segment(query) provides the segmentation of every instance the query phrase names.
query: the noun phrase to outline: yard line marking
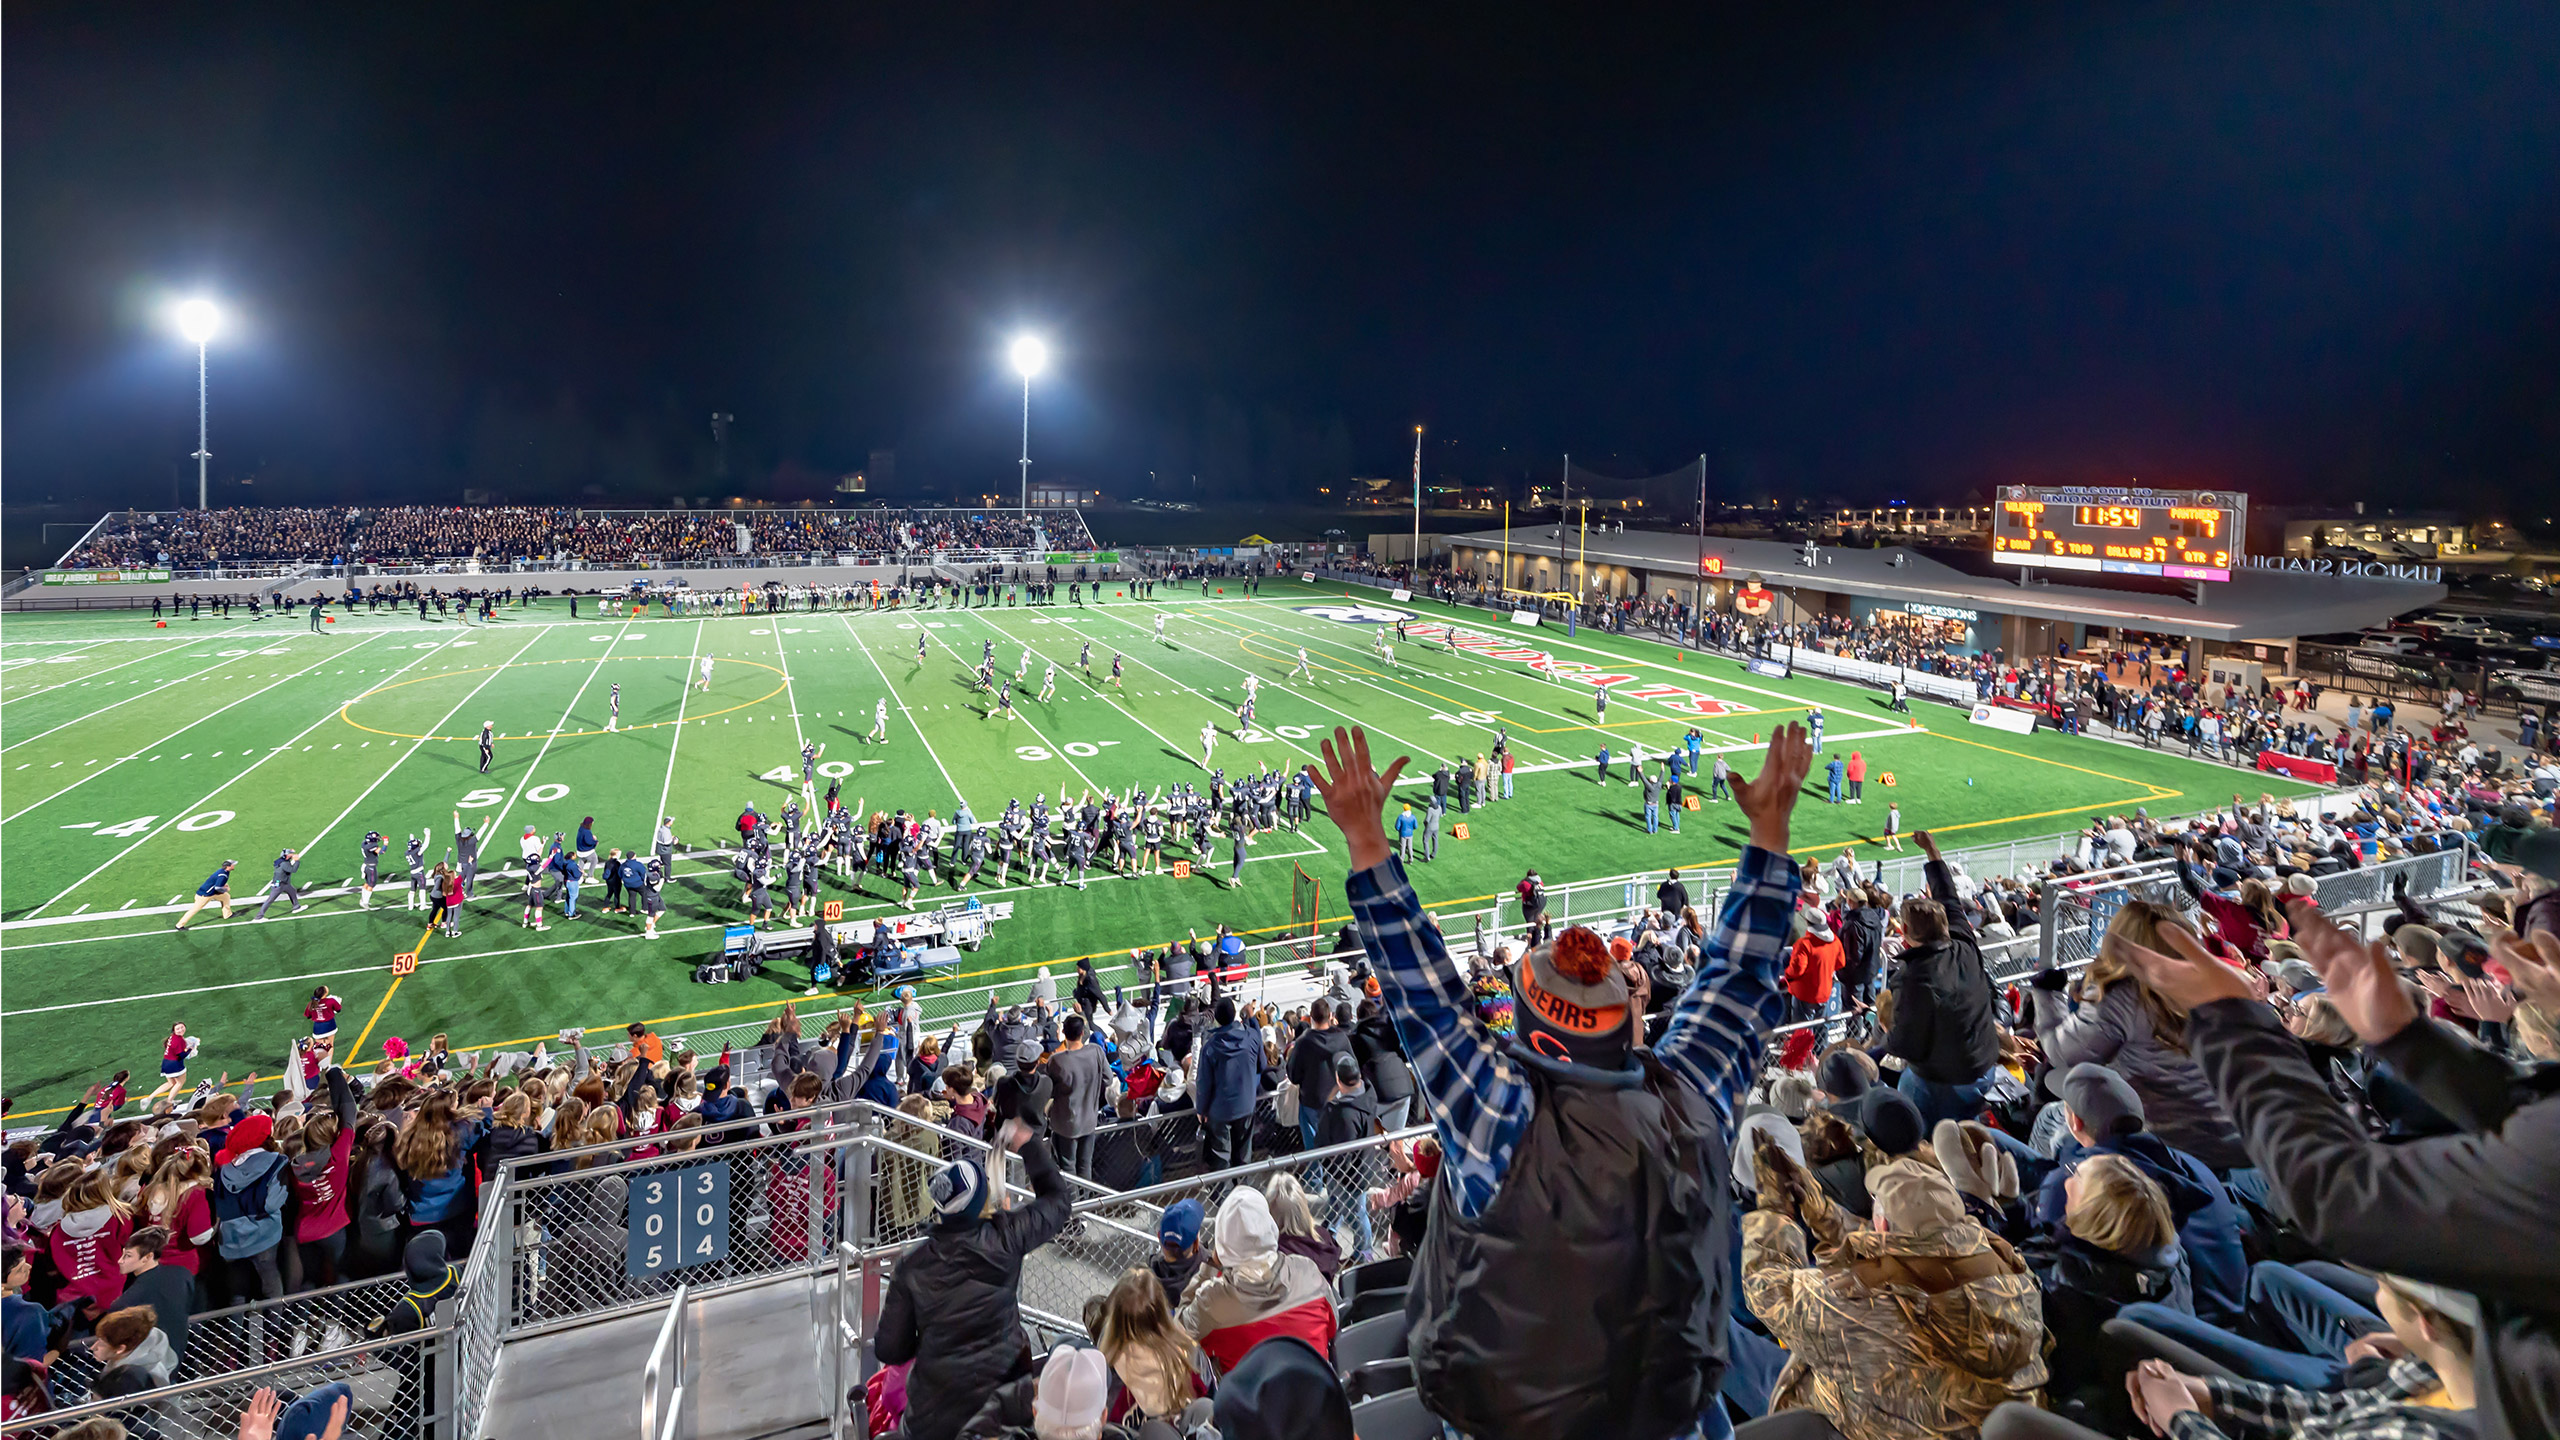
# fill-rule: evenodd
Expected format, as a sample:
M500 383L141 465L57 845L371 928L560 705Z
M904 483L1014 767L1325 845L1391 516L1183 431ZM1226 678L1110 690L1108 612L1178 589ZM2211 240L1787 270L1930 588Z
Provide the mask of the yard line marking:
M1117 698L1099 689L1089 677L1078 676L1094 693L1092 698L1099 698L1111 703L1116 711L1140 726L1161 741L1178 756L1188 758L1188 752L1185 747L1168 738L1141 719L1124 703ZM1220 703L1214 698L1187 686L1143 659L1137 659L1136 664L1158 674L1176 686L1178 690L1185 691L1215 706ZM1316 758L1316 754L1284 736L1279 735L1274 731L1265 731L1274 739L1312 760ZM1163 692L1147 692L1159 696ZM1234 711L1225 712L1232 718ZM1149 633L1141 629L1142 634Z
M197 800L161 823L55 896L31 910L20 919L30 919L76 890L176 824L180 820L195 813L265 762L274 752L270 751L215 787ZM418 665L443 651L441 645L435 650L424 652L392 673L396 674ZM306 735L337 716L339 707L328 709L301 734Z
M1089 790L1104 790L1108 788L1097 783L1059 746L1052 743L1038 728L1036 723L1021 715L1017 708L1014 716L1028 727L1043 746L1051 751L1054 757L1061 761L1084 782ZM933 637L935 643L939 645L957 662L961 661L961 655L938 636ZM997 678L998 684L1010 687L1013 683L1009 678L999 674ZM1006 633L989 622L991 628L1001 635ZM995 701L991 698L989 703L991 711Z
M18 697L18 703L23 703L27 700L75 684L85 683L92 676L61 682L57 684L38 688ZM122 663L94 673L100 675L151 659L166 658L165 654L144 654L133 660ZM109 641L92 641L90 642L34 642L38 643L71 643L85 645L85 649L74 651L71 656L52 657L56 659L76 658L87 653L87 649L95 649L99 644L113 643ZM225 637L244 633L245 627L238 627L231 630L223 631L211 636L204 637L205 641L217 640ZM196 641L179 642L177 648L184 649ZM119 637L137 640L148 640L153 637ZM223 663L230 663L226 659ZM230 657L236 659L241 657Z
M1 747L0 751L12 751L58 732L64 729L132 701L157 695L159 687L197 678L231 664L237 656L218 660L214 664L161 682L150 692L138 692L137 694L73 717L55 726L34 735L27 736ZM21 697L16 703L23 705L28 697ZM158 658L145 655L145 659ZM124 662L130 664L138 661Z
M305 853L314 849L395 771L426 743L422 738L394 759L388 767L297 853ZM482 688L528 651L542 637L537 633L508 661L497 667L441 717L429 733L439 732L455 713L459 713Z
M564 711L560 721L545 738L535 757L520 778L514 791L494 817L487 824L490 838L498 835L508 812L530 786L534 775L553 742L571 721L576 705L603 667L598 663L587 667L585 675ZM623 629L627 631L630 622L624 621Z
M1437 755L1442 753L1440 747L1421 746L1407 738L1398 736L1344 710L1321 701L1283 680L1273 680L1264 682L1277 691L1311 701L1320 709L1332 714L1341 720L1351 724L1364 725L1374 733L1396 741L1420 754ZM1214 662L1235 670L1240 674L1251 674L1246 668L1227 660L1206 647L1195 644L1190 647L1191 651ZM1215 704L1221 703L1213 698L1176 680L1172 680L1175 685ZM1149 633L1131 621L1121 620L1119 616L1113 614L1112 618L1133 629L1139 629L1141 634ZM1286 743L1292 743L1292 748L1298 748L1302 754L1307 753L1304 749L1275 734L1275 738L1281 739ZM1166 673L1159 670L1159 674ZM1173 677L1167 676L1169 681Z
M352 1062L400 987L406 976L395 975L393 981L369 1018L364 1028L348 1051L348 1060ZM427 940L435 931L430 924L413 947L413 952L421 956Z
M92 770L77 780L41 800L32 803L5 819L15 820L75 789L100 775L107 773L148 750L169 742L196 726L214 718L286 682L319 667L320 661L301 670L287 674L225 705L190 720L179 728L99 769Z
M907 706L901 703L896 706L899 713L909 719L927 753L943 776L957 803L966 804L965 797ZM878 659L850 624L849 618L840 616L840 620L866 658L870 660L891 697L896 698L895 688Z
M1519 709L1566 721L1567 725L1589 728L1588 724L1522 701L1515 702L1509 697L1461 682L1451 681L1460 687L1502 702L1506 709ZM1274 630L1328 649L1358 653L1357 648L1322 632L1300 630L1295 627L1266 621ZM1460 711L1469 708L1443 699L1420 686L1398 678L1397 683L1425 698L1418 699L1413 695L1402 696L1408 703L1423 704L1450 704ZM1393 692L1360 672L1355 660L1352 668L1345 668L1342 662L1328 666L1351 681L1393 696ZM1272 638L1244 625L1213 616L1200 617L1210 623L1223 626L1239 634L1263 638ZM1527 749L1533 749L1557 758L1569 760L1573 757L1523 736L1514 736L1516 744ZM1453 714L1460 724L1481 730L1491 730L1498 727L1465 720L1462 715ZM1404 668L1399 666L1396 670L1376 673L1400 676ZM1439 678L1438 672L1421 672ZM1412 648L1428 649L1417 642ZM1492 711L1498 716L1502 716L1503 711ZM1440 713L1434 705L1434 713Z
M672 778L680 745L685 710L699 662L705 622L697 619L697 629L684 670L679 674L680 688L679 712L674 724L669 758L658 811L663 820L668 814L668 804L671 797ZM656 828L653 824L650 831L654 842ZM671 883L674 877L670 875L666 878Z

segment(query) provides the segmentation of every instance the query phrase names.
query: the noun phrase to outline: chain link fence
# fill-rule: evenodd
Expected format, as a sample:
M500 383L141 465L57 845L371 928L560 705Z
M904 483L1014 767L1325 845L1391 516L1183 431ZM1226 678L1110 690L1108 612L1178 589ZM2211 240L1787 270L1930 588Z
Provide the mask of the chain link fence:
M236 1440L244 1413L260 1389L273 1389L281 1403L334 1384L347 1386L349 1413L344 1435L369 1440L412 1440L431 1432L447 1412L437 1406L450 1331L439 1327L390 1342L340 1346L177 1383L139 1395L65 1405L41 1416L38 1424L46 1434L101 1416L119 1421L130 1434L158 1440ZM11 1437L32 1433L35 1427L11 1427ZM67 1398L57 1381L56 1399Z
M176 1382L205 1378L249 1367L291 1360L313 1353L352 1345L406 1291L406 1277L393 1274L190 1316L186 1354L171 1376Z
M492 1274L504 1288L508 1333L627 1307L664 1302L682 1280L701 1288L806 1269L839 1234L840 1175L823 1147L813 1154L817 1130L795 1131L625 1160L629 1146L574 1153L558 1174L510 1173L498 1219L505 1228L506 1264Z

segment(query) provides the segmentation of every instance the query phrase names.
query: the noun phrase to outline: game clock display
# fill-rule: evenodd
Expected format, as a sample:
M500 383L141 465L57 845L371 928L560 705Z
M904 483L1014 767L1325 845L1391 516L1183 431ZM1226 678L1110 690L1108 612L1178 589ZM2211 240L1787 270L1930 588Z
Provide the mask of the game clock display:
M2157 490L2133 487L2060 487L2008 486L2001 489L1993 527L1993 547L1999 560L2018 565L2195 580L2228 581L2234 559L2243 552L2247 497L2233 492Z

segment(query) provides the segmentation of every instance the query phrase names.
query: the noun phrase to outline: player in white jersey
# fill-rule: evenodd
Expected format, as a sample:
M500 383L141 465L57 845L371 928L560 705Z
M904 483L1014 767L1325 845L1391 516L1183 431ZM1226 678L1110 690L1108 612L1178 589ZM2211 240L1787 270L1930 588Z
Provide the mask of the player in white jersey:
M609 701L608 731L618 730L620 687L618 682L611 686Z
M875 702L875 721L873 729L867 738L874 743L885 743L888 737L888 705L884 696Z
M1160 611L1154 616L1154 636L1160 642L1165 641L1165 614Z
M1046 666L1043 682L1037 698L1040 703L1048 703L1054 699L1057 675L1057 666L1052 662Z
M1215 724L1207 724L1202 727L1200 734L1202 749L1201 767L1205 770L1210 770L1216 740L1218 733Z
M1031 653L1026 645L1021 655L1012 680L1017 684L1021 683L1026 676L1031 659Z
M714 663L711 657L705 656L700 660L698 689L707 693L710 688Z
M1307 650L1300 646L1297 651L1297 662L1290 675L1290 679L1304 679L1312 682L1311 662Z

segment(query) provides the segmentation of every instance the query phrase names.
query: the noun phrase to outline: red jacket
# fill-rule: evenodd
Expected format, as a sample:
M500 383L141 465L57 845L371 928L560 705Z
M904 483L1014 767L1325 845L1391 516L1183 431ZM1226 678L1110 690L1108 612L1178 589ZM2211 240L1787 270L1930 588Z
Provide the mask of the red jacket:
M1844 961L1844 947L1835 934L1830 939L1818 939L1810 932L1794 942L1784 977L1784 986L1790 996L1807 1004L1817 1005L1827 1002L1831 995L1834 977Z

